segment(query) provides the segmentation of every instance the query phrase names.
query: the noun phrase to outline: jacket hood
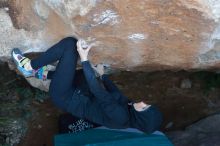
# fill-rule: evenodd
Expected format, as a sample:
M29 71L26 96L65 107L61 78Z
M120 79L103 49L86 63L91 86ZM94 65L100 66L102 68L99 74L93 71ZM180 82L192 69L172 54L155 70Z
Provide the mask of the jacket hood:
M133 105L129 108L130 114L130 125L132 128L136 128L146 133L151 133L157 130L159 130L160 127L162 122L162 115L158 108L156 106L152 106L152 105L147 109L143 111L136 111Z

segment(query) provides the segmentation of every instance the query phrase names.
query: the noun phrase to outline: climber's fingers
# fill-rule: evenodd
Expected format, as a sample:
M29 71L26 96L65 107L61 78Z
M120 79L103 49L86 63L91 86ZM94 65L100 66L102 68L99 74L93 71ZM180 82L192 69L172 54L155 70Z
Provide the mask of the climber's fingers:
M87 47L87 49L88 51L97 44L93 43L91 44Z

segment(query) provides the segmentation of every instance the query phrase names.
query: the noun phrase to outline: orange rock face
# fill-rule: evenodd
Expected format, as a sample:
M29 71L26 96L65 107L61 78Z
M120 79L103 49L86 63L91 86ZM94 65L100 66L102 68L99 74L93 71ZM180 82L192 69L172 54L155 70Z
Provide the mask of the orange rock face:
M44 0L40 1L34 0L11 0L9 5L9 13L12 19L13 25L17 28L14 30L24 29L26 42L18 45L25 51L29 52L38 51L44 51L50 46L66 36L74 36L78 38L83 38L89 42L96 42L96 46L90 52L90 58L93 63L102 63L109 64L114 68L118 69L135 71L140 70L144 71L163 70L167 69L169 70L184 69L188 70L193 69L203 69L218 68L220 60L220 48L217 41L220 39L219 11L217 6L220 5L220 0L207 0L209 1L200 0L126 0L121 1L115 0ZM12 9L17 11L16 16L10 13ZM7 42L5 48L7 49ZM2 56L7 56L7 52L6 54Z

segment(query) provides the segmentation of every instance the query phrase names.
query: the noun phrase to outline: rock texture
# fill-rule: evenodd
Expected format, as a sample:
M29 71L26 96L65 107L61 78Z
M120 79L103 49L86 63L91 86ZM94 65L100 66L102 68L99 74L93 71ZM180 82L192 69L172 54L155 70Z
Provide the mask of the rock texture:
M203 69L218 68L220 65L220 47L219 43L220 35L220 26L219 22L220 16L220 0L125 0L121 1L113 0L21 0L1 0L0 3L0 45L1 49L0 52L1 60L6 60L10 55L11 48L15 47L19 47L26 52L39 52L44 51L50 46L66 36L74 36L85 39L89 42L96 42L97 45L91 51L91 59L93 63L106 63L117 69L134 71L139 70L146 71L170 69L168 70L184 69L188 70L193 69Z
M185 131L180 131L172 132L168 133L168 135L172 141L175 146L211 146L209 145L215 146L219 146L220 144L220 138L219 140L220 133L220 129L218 128L217 128L220 123L220 114L216 114L216 115L211 116L204 119L188 127L187 127Z

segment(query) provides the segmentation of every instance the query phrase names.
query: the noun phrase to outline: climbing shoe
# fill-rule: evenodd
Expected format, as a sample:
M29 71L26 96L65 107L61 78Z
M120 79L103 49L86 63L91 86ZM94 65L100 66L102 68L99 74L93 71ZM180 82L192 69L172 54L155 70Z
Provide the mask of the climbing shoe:
M34 76L33 70L31 66L30 65L30 59L24 56L20 50L21 49L15 48L11 51L11 55L12 59L16 65L18 70L19 70L24 77L30 77Z

